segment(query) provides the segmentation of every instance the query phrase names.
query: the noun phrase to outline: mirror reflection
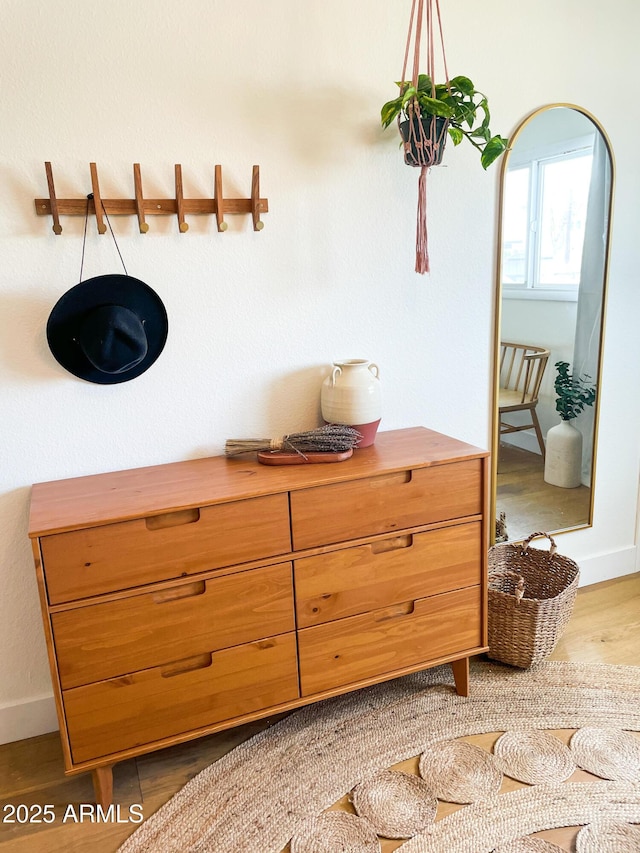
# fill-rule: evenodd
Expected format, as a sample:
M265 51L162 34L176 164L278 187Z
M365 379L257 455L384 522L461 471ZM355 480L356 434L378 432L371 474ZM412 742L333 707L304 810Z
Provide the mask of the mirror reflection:
M555 105L537 110L518 127L502 166L500 209L496 340L494 446L494 500L497 541L515 541L537 531L553 532L591 525L592 519L596 444L613 172L611 149L602 127L585 111L572 105Z

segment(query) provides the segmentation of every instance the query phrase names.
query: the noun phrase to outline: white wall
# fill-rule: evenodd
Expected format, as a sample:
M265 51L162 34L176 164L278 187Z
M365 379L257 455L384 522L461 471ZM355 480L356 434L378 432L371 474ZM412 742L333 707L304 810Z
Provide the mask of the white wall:
M482 172L475 151L451 148L429 178L429 228L432 274L422 277L413 272L417 173L402 164L394 129L380 131L377 117L401 72L410 0L306 3L299 0L188 0L133 4L126 0L64 0L58 4L5 0L0 38L0 242L0 348L2 415L0 522L0 638L3 666L0 681L0 741L51 728L50 684L27 530L29 487L34 482L219 453L228 437L277 434L317 424L320 382L333 358L370 357L380 365L385 407L382 429L422 424L483 446L489 445L498 167ZM442 3L449 71L469 75L490 98L494 131L508 135L528 111L555 100L579 104L597 116L610 135L618 167L604 368L595 526L562 538L562 550L607 574L634 568L640 395L630 393L629 365L640 364L637 209L640 186L636 140L640 123L615 81L634 78L640 7L636 1L542 0L534 6L487 0L480 14L474 0ZM89 161L98 163L103 197L133 197L132 164L139 161L147 196L172 196L174 163L183 163L186 195L212 197L213 164L222 163L227 196L248 196L253 163L261 164L262 193L270 200L263 232L253 233L248 217L234 218L225 234L216 233L213 217L191 218L189 233L180 236L174 218L154 217L148 235L138 234L134 216L112 223L129 273L148 282L163 298L171 320L168 344L159 361L138 380L110 387L85 383L63 372L48 351L44 331L49 311L59 296L79 280L83 219L64 218L62 236L53 236L50 220L34 216L33 198L46 195L44 160L51 160L60 197L81 197L90 192ZM92 221L86 248L85 277L121 270L110 237L97 235Z

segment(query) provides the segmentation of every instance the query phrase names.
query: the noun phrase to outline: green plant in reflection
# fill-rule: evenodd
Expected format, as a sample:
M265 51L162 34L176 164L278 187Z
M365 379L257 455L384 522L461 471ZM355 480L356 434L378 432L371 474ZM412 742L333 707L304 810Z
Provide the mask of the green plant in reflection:
M585 407L593 405L596 398L596 386L591 383L591 377L586 374L575 376L569 372L570 366L568 362L559 361L555 363L557 373L554 384L556 395L556 409L562 420L568 421L574 419L583 411Z

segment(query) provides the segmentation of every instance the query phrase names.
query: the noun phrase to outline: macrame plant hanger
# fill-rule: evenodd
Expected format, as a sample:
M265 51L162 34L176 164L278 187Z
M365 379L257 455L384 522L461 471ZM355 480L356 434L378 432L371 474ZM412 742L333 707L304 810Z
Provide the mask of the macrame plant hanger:
M416 262L415 271L422 274L430 272L427 233L427 176L429 168L441 162L449 123L446 118L428 116L422 117L417 99L413 98L406 106L407 123L400 113L398 117L399 128L404 140L404 158L406 164L420 168L418 195L416 241ZM440 11L439 0L413 0L401 80L405 83L410 52L413 45L413 63L411 83L417 90L419 79L421 41L425 39L427 51L427 59L424 70L431 80L431 96L435 98L435 30L437 25L444 69L445 83L449 88L449 77L447 68ZM406 123L405 132L401 126Z

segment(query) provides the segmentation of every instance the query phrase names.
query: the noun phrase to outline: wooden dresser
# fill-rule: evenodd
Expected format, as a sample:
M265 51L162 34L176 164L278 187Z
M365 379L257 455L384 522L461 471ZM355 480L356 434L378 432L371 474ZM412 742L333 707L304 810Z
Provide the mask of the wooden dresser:
M92 770L97 800L105 806L112 798L112 766L120 760L438 664L452 662L457 692L468 694L468 656L487 650L488 453L422 427L379 433L375 444L342 463L274 467L259 464L254 457L215 457L38 484L32 489L30 530L67 774Z

